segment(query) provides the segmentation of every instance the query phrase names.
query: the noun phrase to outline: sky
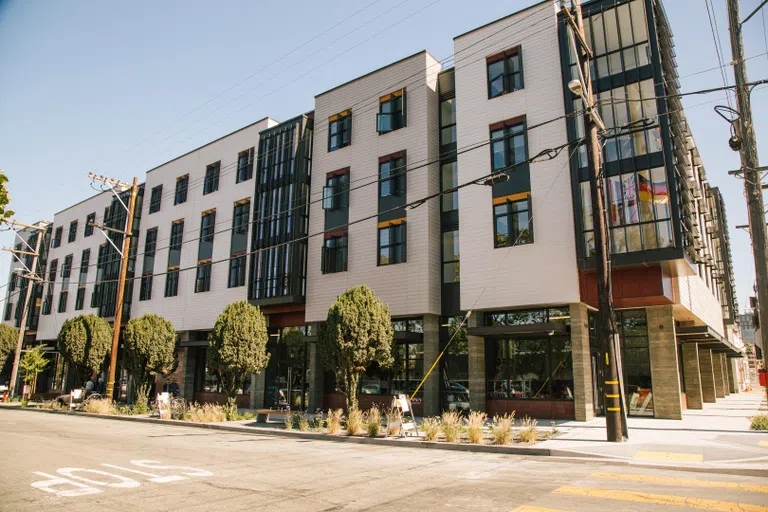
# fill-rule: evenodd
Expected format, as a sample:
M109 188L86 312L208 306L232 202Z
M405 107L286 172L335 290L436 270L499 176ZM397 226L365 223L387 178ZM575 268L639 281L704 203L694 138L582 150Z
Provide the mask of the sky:
M321 2L301 0L282 2L175 0L136 0L131 2L12 0L0 0L0 168L6 171L17 221L53 220L53 214L92 195L88 171L129 181L162 163L264 117L285 120L312 109L314 95L425 48L440 60L452 54L452 37L534 4L538 0L373 0ZM726 204L740 309L746 308L755 281L750 236L734 226L748 224L742 181L726 173L740 167L739 156L728 148L729 125L714 112L713 106L727 104L724 93L687 97L682 101L711 185L721 188ZM701 72L719 65L705 0L665 0L665 6L674 35L676 57L683 92L723 86L720 70ZM768 22L760 12L743 27L747 58L750 80L768 78ZM759 151L768 151L767 86L753 92L752 101ZM726 64L731 61L726 0L711 0ZM0 257L0 284L6 281L11 256L4 252ZM759 4L761 0L742 0L742 19ZM13 234L0 232L0 246L12 246ZM733 83L733 68L724 68L728 82Z

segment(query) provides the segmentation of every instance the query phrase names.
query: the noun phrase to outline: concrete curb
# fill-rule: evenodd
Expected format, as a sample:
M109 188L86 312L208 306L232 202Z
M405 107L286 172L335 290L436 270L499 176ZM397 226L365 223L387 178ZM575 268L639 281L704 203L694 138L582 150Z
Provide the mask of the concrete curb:
M89 413L15 407L0 407L0 409L26 412L68 415L72 416L170 426L204 429L259 436L269 436L331 442L375 445L380 446L467 452L546 457L552 462L583 463L587 464L629 467L634 466L672 471L681 471L701 473L718 473L739 476L765 477L765 469L735 468L726 466L706 465L700 466L682 465L648 464L629 459L623 459L590 453L544 448L463 444L439 442L414 442L397 439L375 439L360 437L332 436L296 431L290 431L260 427L222 425L143 417L121 416L110 416Z

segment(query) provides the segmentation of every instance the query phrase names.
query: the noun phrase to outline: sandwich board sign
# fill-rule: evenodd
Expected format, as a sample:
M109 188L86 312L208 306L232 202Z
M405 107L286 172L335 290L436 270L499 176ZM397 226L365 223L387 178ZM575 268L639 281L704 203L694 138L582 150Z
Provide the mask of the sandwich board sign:
M170 393L167 392L157 393L157 401L158 411L161 419L167 418L170 419L171 415Z
M84 396L84 391L81 387L80 389L72 389L70 392L69 410L71 411L77 403L82 403Z
M409 434L418 436L419 434L417 424L413 412L412 404L408 396L404 394L400 394L393 397L391 408L400 412L400 421L387 425L387 431L391 427L399 428L399 437L407 437ZM410 419L406 418L406 414L410 415Z

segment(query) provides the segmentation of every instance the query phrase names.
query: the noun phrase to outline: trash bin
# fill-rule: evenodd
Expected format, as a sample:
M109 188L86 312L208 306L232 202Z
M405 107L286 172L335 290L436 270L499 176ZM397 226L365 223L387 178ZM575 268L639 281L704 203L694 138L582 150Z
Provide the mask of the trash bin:
M761 386L768 386L768 370L764 369L759 369L758 372L759 378L759 382Z

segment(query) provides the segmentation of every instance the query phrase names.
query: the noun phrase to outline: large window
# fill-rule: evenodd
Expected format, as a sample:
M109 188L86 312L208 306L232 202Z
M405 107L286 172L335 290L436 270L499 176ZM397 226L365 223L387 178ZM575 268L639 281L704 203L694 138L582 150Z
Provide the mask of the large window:
M466 324L460 327L463 317L459 316L443 318L441 333L441 350L445 350L444 354L440 361L441 397L442 408L449 411L470 409L469 396L469 369L467 328Z
M405 155L395 155L379 161L379 187L380 197L397 196L404 196L406 192L406 184Z
M90 249L84 249L81 254L81 259L78 280L78 286L75 305L75 310L82 310L84 306L85 292L89 265L90 253Z
M403 220L399 220L378 229L378 265L385 265L402 263L406 261L406 222Z
M532 221L530 195L526 198L522 199L500 198L494 201L494 223L495 227L494 246L497 248L533 243L533 225Z
M487 393L490 399L573 400L573 370L570 338L566 336L547 336L539 337L504 339L486 339L486 359Z
M238 158L238 166L236 183L238 183L252 179L253 173L254 147L239 153Z
M169 270L166 275L165 297L173 297L177 296L178 292L179 276L179 270L177 269L175 270Z
M442 239L443 283L458 283L460 280L460 256L459 229L450 231L442 232Z
M246 273L246 260L247 242L249 227L250 199L245 199L235 203L233 213L232 232L231 236L230 259L228 282L228 288L244 286Z
M413 394L424 376L424 348L423 341L405 341L396 339L392 345L393 365L388 369L384 369L375 363L369 365L360 380L360 394L371 395L394 395L402 393ZM392 320L393 330L397 339L397 333L423 334L423 322L421 318ZM422 389L413 401L417 403L421 401Z
M54 235L52 243L52 248L58 248L61 244L63 231L63 227L57 227L54 232Z
M622 364L626 401L629 415L636 416L653 416L652 382L651 378L647 320L645 310L630 310L628 311L616 311L616 317L620 336Z
M68 236L68 243L73 243L76 239L78 224L78 222L79 221L75 220L70 222Z
M172 223L168 251L168 261L166 277L165 297L172 297L177 296L178 292L179 273L179 269L183 239L184 220L180 219Z
M440 145L445 146L451 144L455 144L457 141L456 128L456 98L449 98L441 101L440 104Z
M347 110L329 118L328 127L328 152L350 145L351 141L351 110Z
M665 169L660 167L608 177L607 182L607 200L608 220L611 236L611 251L615 254L667 248L675 246L670 216L669 193ZM590 182L582 182L581 187L581 198L583 218L585 249L585 256L592 257L595 251L593 218L590 186Z
M510 166L521 164L527 160L526 126L524 121L520 121L512 120L492 126L490 131L491 145L492 171L499 171Z
M183 204L187 199L188 186L189 180L189 175L187 175L177 178L176 185L174 200L174 205Z
M457 163L454 159L454 161L441 164L441 190L444 191L451 189L458 186L458 176ZM442 211L445 212L458 210L458 191L451 192L441 196Z
M210 290L211 278L211 262L207 262L203 263L199 263L197 269L196 281L195 288L195 293L206 292Z
M329 174L326 179L326 185L323 189L323 210L335 210L349 207L349 171L342 172Z
M208 165L206 168L203 191L203 196L213 192L218 190L219 184L220 166L220 162L216 162L216 163Z
M203 213L201 219L200 236L198 254L198 263L195 289L195 293L206 292L210 290L212 258L213 254L213 243L215 226L216 210L211 210Z
M337 236L327 236L324 241L322 256L321 266L323 274L332 273L347 271L347 255L348 235L345 233Z
M387 95L380 98L380 110L377 116L377 130L379 134L386 133L402 128L406 126L406 91L403 89Z
M514 48L497 54L487 58L488 95L489 99L522 89L524 87L523 80L522 52L520 47Z
M230 260L228 280L228 288L240 287L245 285L246 271L246 256L239 256L237 257L232 257Z
M153 279L154 262L157 240L157 228L152 228L146 232L142 276L140 284L140 291L139 300L142 301L151 299Z
M87 215L86 218L84 230L84 237L90 237L93 233L93 225L92 225L95 221L95 212L94 212Z
M162 194L163 186L159 185L152 188L151 193L149 208L149 214L151 214L159 211L161 207Z

